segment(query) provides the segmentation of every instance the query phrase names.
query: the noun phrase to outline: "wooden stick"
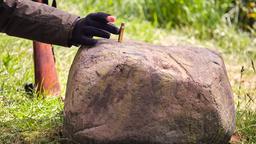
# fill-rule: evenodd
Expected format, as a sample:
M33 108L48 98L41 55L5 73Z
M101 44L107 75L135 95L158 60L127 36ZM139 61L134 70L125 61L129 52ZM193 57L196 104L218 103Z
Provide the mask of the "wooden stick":
M118 42L122 43L121 42L123 41L124 31L125 27L125 23L121 23L120 31L118 39Z

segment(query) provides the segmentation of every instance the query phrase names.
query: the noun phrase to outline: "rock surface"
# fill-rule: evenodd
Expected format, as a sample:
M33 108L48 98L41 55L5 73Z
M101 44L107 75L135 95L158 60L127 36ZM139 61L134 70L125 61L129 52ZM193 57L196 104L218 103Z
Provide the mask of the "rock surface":
M153 45L131 41L120 43L110 40L103 40L94 48L89 49L81 48L78 52L70 70L65 101L65 115L64 132L66 136L79 143L120 144L180 144L184 143L211 144L224 144L228 142L235 128L235 111L231 89L222 58L219 54L207 49L191 47L174 47L170 46L166 47Z

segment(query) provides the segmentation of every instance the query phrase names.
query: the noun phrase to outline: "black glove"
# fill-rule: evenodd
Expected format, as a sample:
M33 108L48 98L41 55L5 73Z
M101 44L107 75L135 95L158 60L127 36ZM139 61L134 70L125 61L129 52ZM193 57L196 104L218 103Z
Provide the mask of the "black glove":
M109 39L110 37L110 33L114 34L118 34L119 33L119 29L115 26L107 21L107 17L111 15L104 13L100 12L98 13L92 13L87 16L84 18L79 19L76 23L72 33L72 37L70 41L70 44L73 45L83 45L92 46L96 44L97 42L97 40L92 38L95 36Z

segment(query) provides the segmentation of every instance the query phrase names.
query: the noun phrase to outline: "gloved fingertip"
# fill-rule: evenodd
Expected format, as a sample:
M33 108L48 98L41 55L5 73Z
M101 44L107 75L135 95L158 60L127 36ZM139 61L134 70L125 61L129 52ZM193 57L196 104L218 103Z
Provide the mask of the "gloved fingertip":
M107 31L113 34L119 34L119 30L120 31L118 27L117 27L113 24L111 23L109 23L105 26Z
M96 12L98 13L94 13L99 17L105 17L106 18L108 16L112 16L110 14L103 12Z
M93 20L98 21L104 23L108 23L107 17L112 15L102 12L96 12L98 13L93 13L88 16Z
M95 46L96 45L98 41L95 39L90 38L86 37L84 37L80 42L81 45L91 46Z
M111 35L109 35L111 34L106 32L104 35L104 38L109 39Z
M120 29L116 27L117 28L114 28L112 33L118 35L120 33Z
M91 39L89 43L88 41L88 45L90 46L94 46L99 42L97 40L93 39Z

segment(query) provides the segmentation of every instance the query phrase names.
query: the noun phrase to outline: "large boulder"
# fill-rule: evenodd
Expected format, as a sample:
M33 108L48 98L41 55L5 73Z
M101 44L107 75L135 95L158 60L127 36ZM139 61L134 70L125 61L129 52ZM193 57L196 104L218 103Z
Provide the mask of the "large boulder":
M78 51L71 68L68 81L65 102L65 115L64 132L66 136L79 143L120 144L180 144L184 143L211 144L224 144L228 142L235 128L235 112L230 84L226 73L225 66L221 57L218 53L207 49L188 46L188 47L157 46L148 44L131 41L122 43L118 43L112 40L103 40L95 47L90 49L82 48Z

